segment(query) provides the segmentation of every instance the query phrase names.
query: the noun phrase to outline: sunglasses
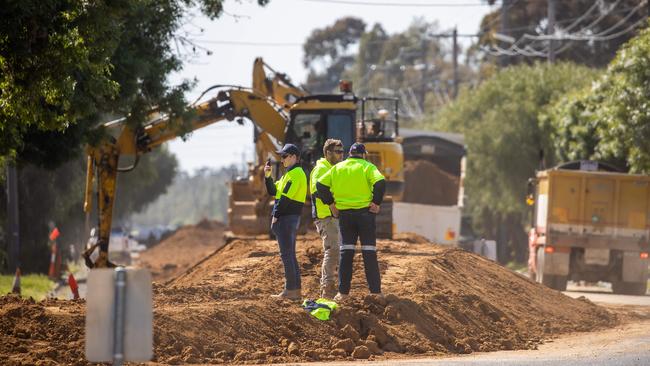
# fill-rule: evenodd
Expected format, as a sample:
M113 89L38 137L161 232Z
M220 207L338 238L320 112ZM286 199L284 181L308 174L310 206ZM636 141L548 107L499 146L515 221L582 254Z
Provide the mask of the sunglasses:
M343 154L344 152L344 150L342 149L336 149L332 151L336 154Z
M289 154L284 154L279 157L282 159L284 159L290 156Z

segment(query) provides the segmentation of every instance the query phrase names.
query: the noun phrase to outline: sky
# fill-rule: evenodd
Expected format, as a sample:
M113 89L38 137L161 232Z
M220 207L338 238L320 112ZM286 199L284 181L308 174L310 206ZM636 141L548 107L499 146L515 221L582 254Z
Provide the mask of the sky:
M196 43L212 51L211 56L197 49L197 56L187 60L182 71L171 75L169 81L174 84L186 79L197 79L197 84L194 90L188 94L188 100L193 101L205 89L216 84L251 85L253 60L257 57L261 57L276 70L286 73L297 83L303 82L307 74L302 64L302 44L314 29L329 26L342 17L353 16L363 19L369 29L374 23L380 23L389 34L405 31L414 19L419 17L428 22L437 21L443 31L456 26L460 34L472 34L477 32L482 17L495 8L487 5L485 0L272 0L264 7L258 6L256 0L226 0L225 5L225 14L214 21L202 16L193 17L183 26L183 30L191 32ZM194 132L186 141L176 139L168 144L169 148L177 157L180 169L192 173L203 167L216 168L237 164L253 159L253 129L249 122L244 126L224 121ZM460 44L469 40L459 39ZM357 3L371 3L371 5L362 5Z

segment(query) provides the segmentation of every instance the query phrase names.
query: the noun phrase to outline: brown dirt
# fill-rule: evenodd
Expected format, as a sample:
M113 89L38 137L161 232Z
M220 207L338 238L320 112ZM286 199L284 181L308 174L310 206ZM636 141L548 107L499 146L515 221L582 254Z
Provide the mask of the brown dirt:
M405 178L404 192L401 201L411 203L448 206L456 205L458 200L459 178L440 169L437 165L425 160L414 160L412 161L406 161L404 165L404 180Z
M257 363L344 360L352 360L353 356L373 359L466 353L477 351L536 348L543 340L566 332L591 331L619 324L619 316L586 300L574 300L556 291L546 288L479 256L456 249L445 248L422 242L418 236L404 235L392 241L379 241L379 255L385 299L368 296L360 255L356 257L351 301L344 303L329 322L321 322L310 316L294 302L269 300L268 295L279 291L283 285L281 264L276 243L262 237L235 240L179 276L164 284L154 283L154 361L164 364L195 363ZM0 364L83 363L83 320L84 304L61 300L36 303L5 296L0 302ZM298 256L303 278L303 296L311 298L317 297L322 252L320 240L314 236L299 237ZM48 329L42 335L36 329Z
M138 263L139 267L150 269L154 281L165 281L182 273L199 261L218 249L222 247L224 243L223 236L225 229L225 225L215 221L203 220L197 224L183 227L178 230L172 235L155 246L141 253Z

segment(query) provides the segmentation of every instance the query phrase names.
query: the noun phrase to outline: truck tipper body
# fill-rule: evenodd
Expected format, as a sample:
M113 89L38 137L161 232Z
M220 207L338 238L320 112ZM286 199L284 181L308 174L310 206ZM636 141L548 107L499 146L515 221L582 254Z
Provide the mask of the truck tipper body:
M598 162L584 162L575 169L556 168L539 172L536 177L534 224L530 234L530 253L529 268L538 282L559 290L566 290L567 280L595 282L602 281L611 282L614 293L631 294L645 294L648 280L648 253L650 249L650 176L598 170Z

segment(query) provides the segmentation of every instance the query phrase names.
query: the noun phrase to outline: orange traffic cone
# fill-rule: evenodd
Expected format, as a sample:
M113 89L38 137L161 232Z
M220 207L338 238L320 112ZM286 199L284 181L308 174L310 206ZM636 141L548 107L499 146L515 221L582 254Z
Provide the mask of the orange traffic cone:
M52 279L56 279L57 276L56 273L57 249L57 245L54 241L51 246L51 250L50 263L49 267L48 276Z
M80 298L78 290L78 286L77 282L74 277L72 273L70 273L68 277L68 283L70 288L73 295L73 299L77 300Z
M15 276L13 280L12 289L12 293L20 295L21 293L21 285L20 280L21 272L19 268L17 268L15 274Z

